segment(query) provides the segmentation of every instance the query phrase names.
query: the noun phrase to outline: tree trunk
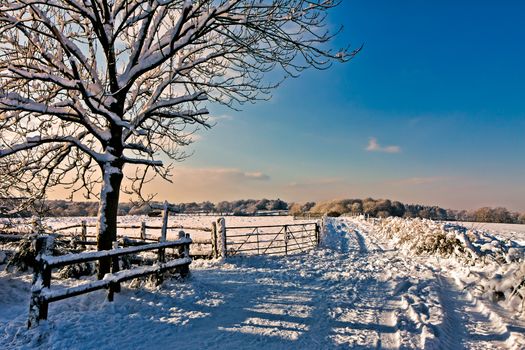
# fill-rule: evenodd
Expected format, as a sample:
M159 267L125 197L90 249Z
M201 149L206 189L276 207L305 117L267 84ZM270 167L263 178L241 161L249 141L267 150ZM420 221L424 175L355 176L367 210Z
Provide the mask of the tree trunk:
M103 182L99 207L97 231L97 250L108 250L112 249L112 242L117 240L117 217L119 200L120 188L123 177L122 168L108 164L103 166ZM110 273L111 262L111 258L104 258L99 260L98 273L98 279L102 279L106 273Z

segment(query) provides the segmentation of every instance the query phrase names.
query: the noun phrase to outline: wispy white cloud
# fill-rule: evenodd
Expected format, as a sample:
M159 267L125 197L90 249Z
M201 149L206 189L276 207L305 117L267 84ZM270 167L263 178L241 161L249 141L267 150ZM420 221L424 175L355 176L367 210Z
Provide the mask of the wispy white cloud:
M215 180L220 179L223 181L234 181L232 182L241 181L256 180L263 181L270 180L270 176L259 171L253 172L247 172L234 168L178 168L175 172L175 179L180 178L198 178L213 179Z
M227 114L223 114L219 115L213 115L209 116L208 121L211 123L216 123L220 121L230 121L234 119L235 118L231 115Z
M365 149L368 151L373 152L394 153L399 153L402 151L401 150L400 146L395 145L383 146L380 145L375 137L371 137L369 140L367 147Z
M243 174L245 178L256 180L270 180L270 176L261 172L244 172Z

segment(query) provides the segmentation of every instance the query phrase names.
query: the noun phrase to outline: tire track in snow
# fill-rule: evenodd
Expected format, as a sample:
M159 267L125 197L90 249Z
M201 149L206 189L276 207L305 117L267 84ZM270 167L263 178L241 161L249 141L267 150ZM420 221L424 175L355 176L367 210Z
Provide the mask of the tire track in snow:
M398 259L393 255L391 263L398 271L386 272L387 278L396 278L400 271L408 271L412 269L412 274L407 276L406 285L400 284L401 289L396 292L401 295L407 308L399 311L399 305L393 307L397 313L397 327L401 330L400 341L400 347L407 348L418 346L413 341L418 332L420 348L465 349L525 349L525 328L516 325L517 321L505 321L503 316L496 312L483 301L475 299L470 293L458 289L455 284L448 278L435 271L431 266L426 266L428 261L424 257L412 258L407 256ZM355 223L372 241L378 237L368 233L366 225L362 225ZM432 273L432 278L425 280L420 277L425 270ZM432 295L437 291L438 301L433 300ZM408 322L414 322L412 326L404 324ZM417 261L423 262L418 269ZM397 250L396 255L402 253ZM420 331L423 327L427 330Z
M394 288L391 282L381 284L381 289L376 291L380 296L378 311L375 316L376 321L378 325L378 340L376 346L379 349L399 349L401 345L401 339L398 324L399 320L397 315L400 304L399 300L395 300L395 295L391 295ZM375 257L372 254L384 254L384 249L374 241L367 234L366 239L361 229L354 226L352 229L359 246L359 252L367 256L360 257L368 263L371 261L381 261L381 258ZM389 279L382 270L380 274L379 280L383 280L388 281ZM374 246L374 251L370 250L368 246Z
M388 260L382 258L382 249L376 244L363 235L359 229L350 223L343 225L337 224L337 228L347 226L345 232L341 232L346 238L353 249L350 249L345 259L340 260L349 264L348 268L352 268L355 274L361 275L363 278L358 278L354 288L358 290L357 297L353 304L346 308L337 307L333 311L332 317L348 323L346 327L336 328L336 334L331 338L340 344L352 347L360 347L390 349L397 349L400 345L399 333L397 327L396 309L399 303L391 298L392 283L383 278L384 264L388 264ZM376 247L373 251L368 248L370 244Z
M462 348L475 349L501 349L508 348L505 342L508 335L504 326L496 324L492 320L489 315L479 311L476 300L468 300L467 293L457 290L453 284L445 277L438 276L439 282L443 289L441 293L443 309L445 310L447 324L443 327L445 334L444 338L447 344L459 346L457 345L461 344Z
M401 345L401 340L398 328L398 319L395 310L399 308L399 303L393 300L389 300L388 302L383 305L383 311L378 318L378 323L385 325L387 329L391 330L388 332L382 332L380 335L380 341L377 348L386 349L399 349Z
M444 318L443 323L440 328L442 332L440 335L440 340L442 345L447 348L454 349L464 349L465 345L463 342L467 335L467 330L464 324L465 322L465 316L458 307L461 297L461 293L453 288L445 279L436 274L436 277L440 286L439 296L444 313Z
M495 312L485 305L483 301L478 300L469 293L458 289L452 280L444 276L437 275L438 280L443 289L441 293L442 298L442 302L446 315L451 315L445 319L450 323L445 325L444 329L446 333L447 344L454 345L463 340L462 344L463 348L474 349L525 349L525 338L523 334L524 328L513 331L503 319ZM447 343L452 339L453 343Z
M359 250L361 254L367 254L368 252L368 248L365 242L365 240L363 236L358 229L354 229L353 232L355 235L359 246Z

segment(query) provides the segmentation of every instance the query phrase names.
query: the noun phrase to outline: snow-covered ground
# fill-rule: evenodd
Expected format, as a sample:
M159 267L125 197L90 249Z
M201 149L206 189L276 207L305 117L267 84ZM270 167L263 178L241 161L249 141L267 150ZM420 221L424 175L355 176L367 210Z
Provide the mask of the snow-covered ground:
M488 231L496 235L506 238L516 240L522 242L525 246L525 224L514 224L494 223L472 222L459 222L455 223L470 229L474 229L479 230Z
M360 219L331 219L328 223L321 247L306 254L283 256L234 257L221 261L194 261L191 266L191 277L185 281L169 280L160 288L124 288L113 303L106 302L104 292L97 292L50 304L49 320L33 330L26 330L30 275L0 272L0 349L34 348L49 349L177 348L198 349L336 349L358 348L413 349L488 349L525 348L525 323L523 316L471 292L474 287L464 284L467 273L457 270L461 266L457 259L412 254L395 240L386 238L376 225Z
M230 227L243 226L280 225L305 222L315 222L315 220L293 220L293 216L224 216L226 225ZM168 227L174 227L211 228L212 222L216 222L220 216L173 215L168 217ZM50 217L42 219L42 224L49 229L45 230L48 231L73 225L79 225L85 220L88 226L95 226L97 222L97 217ZM143 220L149 226L162 226L162 218L158 218L145 216L119 216L117 219L118 226L140 225ZM4 219L0 218L0 228L11 223L12 225L11 231L16 232L30 232L32 227L32 219ZM118 234L130 237L140 237L140 230L136 228L132 229L119 228ZM191 229L186 231L191 234L192 238L203 239L210 239L210 233L198 230ZM177 239L179 228L168 229L167 235L168 239ZM160 236L160 229L147 229L147 236L157 238ZM63 232L65 233L80 234L81 228L74 228ZM88 234L96 234L96 227L88 227Z

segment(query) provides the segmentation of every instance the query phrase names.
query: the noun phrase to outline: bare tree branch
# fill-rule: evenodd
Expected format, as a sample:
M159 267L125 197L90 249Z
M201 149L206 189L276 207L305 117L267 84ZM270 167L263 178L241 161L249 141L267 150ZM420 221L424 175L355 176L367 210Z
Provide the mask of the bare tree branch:
M331 50L326 44L334 37L326 28L327 12L338 5L338 1L326 0L68 0L3 0L0 4L0 174L5 181L0 182L0 193L42 197L48 188L59 185L67 186L73 194L83 191L89 197L97 194L96 186L100 186L99 250L111 246L111 237L115 235L117 205L126 164L137 169L126 191L136 192L143 199L141 192L151 175L169 180L171 164L159 161L163 155L175 162L188 156L181 147L188 145L194 132L200 128L209 128L207 102L238 108L239 104L268 99L272 90L285 78L297 76L306 68L327 69L335 61L348 61L360 50ZM276 70L282 75L274 81L267 81L267 73Z

